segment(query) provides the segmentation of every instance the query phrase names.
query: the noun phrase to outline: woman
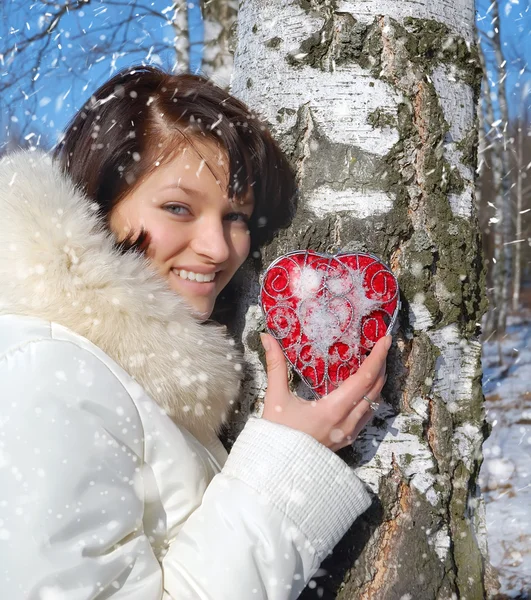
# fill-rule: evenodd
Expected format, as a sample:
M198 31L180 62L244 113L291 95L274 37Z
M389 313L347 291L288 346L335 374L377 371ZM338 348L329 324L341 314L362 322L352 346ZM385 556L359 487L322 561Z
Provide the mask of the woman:
M39 152L10 155L0 164L0 383L2 436L0 450L0 590L6 599L205 599L296 598L326 556L371 501L365 488L335 451L349 444L372 415L367 401L377 400L384 381L388 338L379 342L356 376L317 403L300 400L288 391L286 363L274 338L264 335L269 380L262 418L251 416L228 456L216 435L238 393L241 358L221 327L207 323L221 294L247 256L290 219L295 188L292 171L265 128L243 104L198 76L170 76L154 68L142 67L119 73L99 89L73 119L52 161Z

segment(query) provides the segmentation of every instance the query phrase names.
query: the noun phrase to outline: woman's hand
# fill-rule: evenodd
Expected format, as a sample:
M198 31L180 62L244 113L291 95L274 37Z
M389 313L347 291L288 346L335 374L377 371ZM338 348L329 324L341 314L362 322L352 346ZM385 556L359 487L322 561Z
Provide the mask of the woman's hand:
M287 365L281 347L272 335L261 334L262 343L266 351L268 386L264 402L263 418L309 434L334 452L353 443L359 433L372 417L373 411L363 396L367 396L372 401L377 401L386 379L386 357L392 341L391 336L385 336L378 341L357 372L342 383L336 390L316 401L303 400L289 390Z

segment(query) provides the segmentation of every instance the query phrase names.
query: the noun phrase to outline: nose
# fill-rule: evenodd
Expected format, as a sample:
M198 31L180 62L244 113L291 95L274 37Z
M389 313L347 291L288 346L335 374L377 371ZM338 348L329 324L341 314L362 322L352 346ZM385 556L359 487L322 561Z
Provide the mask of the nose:
M227 239L228 231L225 230L223 221L218 218L209 218L207 219L202 219L196 223L190 245L191 249L197 254L207 258L211 263L221 264L228 260L230 253L230 247Z

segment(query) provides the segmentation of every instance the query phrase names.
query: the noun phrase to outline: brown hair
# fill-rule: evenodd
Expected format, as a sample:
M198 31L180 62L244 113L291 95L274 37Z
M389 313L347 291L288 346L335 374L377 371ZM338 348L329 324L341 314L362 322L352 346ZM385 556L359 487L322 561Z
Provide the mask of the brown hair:
M188 136L202 135L217 141L226 150L229 161L229 197L240 201L252 193L255 205L249 226L251 237L251 252L270 241L279 229L287 226L293 217L296 205L296 185L293 170L263 122L242 102L201 76L189 74L172 75L152 66L135 66L120 71L97 90L72 119L54 153L65 171L88 197L97 203L100 215L108 222L111 211L139 179L155 168L154 159L161 151L157 146L161 143L170 150L179 135L191 142ZM136 251L144 252L149 244L149 232L142 230L134 242L129 238L115 245L122 252Z

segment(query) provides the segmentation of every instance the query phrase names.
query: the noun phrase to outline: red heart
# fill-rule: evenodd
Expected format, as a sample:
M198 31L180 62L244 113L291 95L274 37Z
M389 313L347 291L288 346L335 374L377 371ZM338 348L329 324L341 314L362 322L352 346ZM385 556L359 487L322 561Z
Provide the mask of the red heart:
M295 370L307 384L316 398L328 394L357 370L378 339L392 330L400 306L398 282L391 270L376 257L365 253L344 253L333 255L320 254L313 251L295 251L276 259L264 274L260 298L268 330L281 344L284 354Z

